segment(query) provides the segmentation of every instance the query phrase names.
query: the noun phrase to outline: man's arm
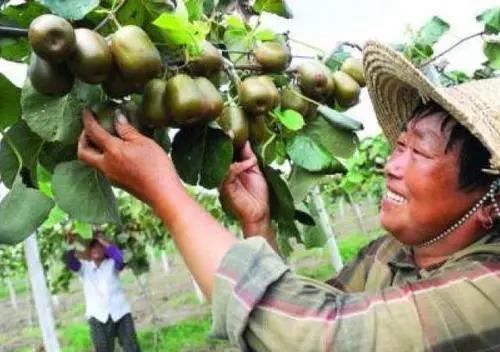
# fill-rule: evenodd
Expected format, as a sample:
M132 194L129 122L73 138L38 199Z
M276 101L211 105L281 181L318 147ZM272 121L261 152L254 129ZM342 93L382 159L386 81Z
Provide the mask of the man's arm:
M151 205L170 232L189 269L199 284L206 296L211 299L215 275L224 255L238 240L190 196L182 183L169 156L152 140L142 135L128 123L125 116L120 115L115 125L119 137L112 136L101 127L89 111L83 111L85 129L80 137L78 151L79 158L101 171L109 179L142 200Z
M114 262L114 266L117 271L121 271L123 270L125 266L123 252L118 246L104 239L102 236L99 235L95 237L104 248L106 253Z
M66 264L66 265L71 271L76 272L80 271L82 265L80 260L78 259L76 249L72 249L67 251L64 253L64 260ZM75 235L70 233L66 237L66 241L70 244L74 243L75 239Z

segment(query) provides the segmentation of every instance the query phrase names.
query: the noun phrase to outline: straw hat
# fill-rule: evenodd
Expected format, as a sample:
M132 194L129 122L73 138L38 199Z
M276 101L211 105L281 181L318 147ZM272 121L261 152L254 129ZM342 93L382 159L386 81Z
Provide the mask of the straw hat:
M367 86L378 120L386 136L391 143L395 142L402 128L411 117L412 113L421 100L426 102L430 100L435 101L451 114L454 118L476 136L490 152L492 156L490 161L492 169L500 170L500 78L485 79L466 83L449 88L436 86L408 60L401 54L390 48L375 42L368 42L364 50L364 69Z

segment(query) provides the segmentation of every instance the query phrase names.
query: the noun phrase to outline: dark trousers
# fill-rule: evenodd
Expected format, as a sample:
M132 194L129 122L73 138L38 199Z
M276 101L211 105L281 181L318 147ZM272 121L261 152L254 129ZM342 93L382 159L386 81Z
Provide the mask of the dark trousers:
M125 315L119 320L114 323L110 316L105 324L92 317L89 320L90 329L95 351L96 352L114 352L115 338L118 337L119 342L124 352L141 352L140 348L135 330L134 323L130 313Z

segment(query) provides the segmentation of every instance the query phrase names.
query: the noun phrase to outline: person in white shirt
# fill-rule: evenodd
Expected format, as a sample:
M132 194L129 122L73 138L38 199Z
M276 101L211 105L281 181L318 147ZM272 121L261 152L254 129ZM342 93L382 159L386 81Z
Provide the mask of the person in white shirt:
M124 352L138 352L140 349L129 304L126 299L118 274L124 269L123 252L115 245L105 240L99 231L95 231L93 239L84 253L78 253L73 250L66 252L66 263L69 269L78 273L83 283L86 306L86 314L90 327L94 347L96 352L114 352L115 338L117 338ZM70 242L74 241L74 236L70 235L68 239Z

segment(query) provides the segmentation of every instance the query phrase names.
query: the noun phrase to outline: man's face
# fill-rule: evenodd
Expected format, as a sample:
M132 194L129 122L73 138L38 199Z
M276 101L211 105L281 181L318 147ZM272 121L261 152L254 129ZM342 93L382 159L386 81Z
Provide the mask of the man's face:
M398 139L397 144L385 168L387 192L382 201L381 214L381 222L383 227L403 243L410 245L422 243L436 236L451 226L460 218L481 198L486 190L478 190L471 192L460 191L458 186L459 166L458 158L461 147L460 143L455 144L451 150L446 151L446 147L452 128L456 122L449 122L443 130L441 127L444 116L440 114L435 114L416 121L409 121L406 132L402 132Z
M98 243L94 243L90 249L90 256L91 260L98 262L102 261L104 259L105 255L104 249L102 245Z

